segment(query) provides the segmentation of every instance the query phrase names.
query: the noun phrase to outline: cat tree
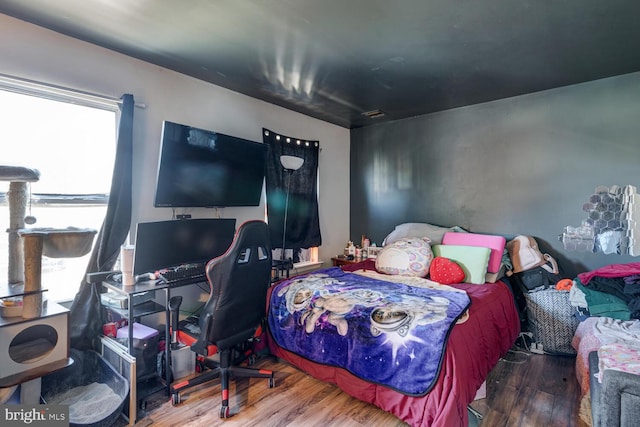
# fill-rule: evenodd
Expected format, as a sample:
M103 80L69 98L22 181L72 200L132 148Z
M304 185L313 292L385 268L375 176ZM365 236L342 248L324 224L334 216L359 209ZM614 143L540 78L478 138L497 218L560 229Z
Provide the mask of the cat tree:
M8 284L0 287L0 300L11 300L15 308L19 308L18 300L22 297L22 310L3 311L0 317L0 390L21 385L21 403L39 403L41 377L69 365L69 337L68 310L53 301L44 301L41 277L42 256L61 258L82 256L90 251L96 230L72 228L63 229L45 228L25 228L25 215L29 195L27 189L28 184L39 180L39 172L34 169L12 166L0 166L0 181L10 181L8 199L10 216L9 239Z

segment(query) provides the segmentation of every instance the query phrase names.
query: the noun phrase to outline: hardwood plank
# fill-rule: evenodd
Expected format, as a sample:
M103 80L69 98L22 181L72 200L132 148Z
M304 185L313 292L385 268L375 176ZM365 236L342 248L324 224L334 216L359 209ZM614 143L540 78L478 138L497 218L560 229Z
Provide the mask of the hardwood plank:
M496 411L490 411L484 415L482 420L480 424L481 427L486 427L493 426L491 427L504 426L508 426L508 416L505 415Z
M584 427L587 425L579 419L579 387L575 374L575 358L569 357L530 354L524 363L514 364L502 359L490 374L487 383L487 398L483 414L485 415L481 426L540 426ZM471 405L477 409L479 403L475 402Z
M322 427L333 426L403 426L407 425L394 416L367 403L356 400L333 385L319 381L290 365L272 358L262 358L254 367L275 370L276 387L270 390L265 379L241 379L230 383L230 406L232 417L228 419L220 419L218 415L221 399L218 380L192 389L182 395L184 402L177 406L172 406L168 397L160 393L151 397L148 402L146 416L137 422L136 427L149 426L187 426L191 427L244 426L292 427L301 425ZM588 427L579 417L579 388L575 375L573 358L538 355L525 355L514 353L507 356L497 364L487 379L487 397L473 402L471 406L483 415L480 427L518 426Z

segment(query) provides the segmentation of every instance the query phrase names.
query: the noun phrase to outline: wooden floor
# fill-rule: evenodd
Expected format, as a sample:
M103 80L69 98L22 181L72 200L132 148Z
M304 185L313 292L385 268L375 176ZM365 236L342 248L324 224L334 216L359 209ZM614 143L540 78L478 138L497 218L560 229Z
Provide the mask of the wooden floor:
M521 352L509 352L498 364L490 374L487 380L487 398L476 401L469 405L483 415L481 427L510 426L535 427L539 426L552 427L585 427L589 425L579 418L580 402L580 388L575 375L575 358L532 354Z
M181 404L174 407L163 393L148 398L145 416L136 423L136 427L149 426L258 426L406 426L393 415L348 396L332 385L318 381L289 365L266 357L254 366L276 371L276 387L270 390L266 380L252 379L242 379L231 385L230 396L231 419L219 419L220 394L215 382L195 388L183 394ZM579 420L579 388L574 372L574 358L559 357L511 352L497 364L487 380L487 398L473 402L472 407L482 415L480 427L519 426L538 426L587 427L586 422Z

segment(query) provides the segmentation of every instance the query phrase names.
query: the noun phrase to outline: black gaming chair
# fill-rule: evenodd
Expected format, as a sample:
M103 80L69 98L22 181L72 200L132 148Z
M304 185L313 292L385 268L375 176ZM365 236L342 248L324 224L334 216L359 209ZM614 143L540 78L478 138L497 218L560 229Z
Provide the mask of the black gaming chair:
M274 387L274 375L272 371L235 366L245 349L246 343L259 335L265 314L267 289L270 285L272 263L270 239L268 225L262 221L252 220L244 223L240 226L231 245L226 253L209 261L206 267L206 273L210 288L210 295L199 317L200 334L194 334L191 329L191 349L201 356L211 356L218 352L220 359L219 364L205 359L208 368L198 375L187 380L175 382L171 386L172 404L177 406L181 402L180 393L186 389L220 377L221 381L222 404L219 414L221 418L229 418L229 380L233 377L249 377L268 378L270 388ZM178 341L188 342L189 338L185 332L180 330Z

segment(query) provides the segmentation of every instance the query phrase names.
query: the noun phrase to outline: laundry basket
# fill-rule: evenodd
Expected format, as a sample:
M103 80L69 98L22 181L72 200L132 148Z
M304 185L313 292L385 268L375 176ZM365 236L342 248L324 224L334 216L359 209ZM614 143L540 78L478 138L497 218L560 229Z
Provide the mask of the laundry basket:
M575 311L569 300L569 292L549 288L525 293L526 309L530 330L533 334L534 341L542 346L544 353L570 356L577 354L571 343L579 322L575 315Z

